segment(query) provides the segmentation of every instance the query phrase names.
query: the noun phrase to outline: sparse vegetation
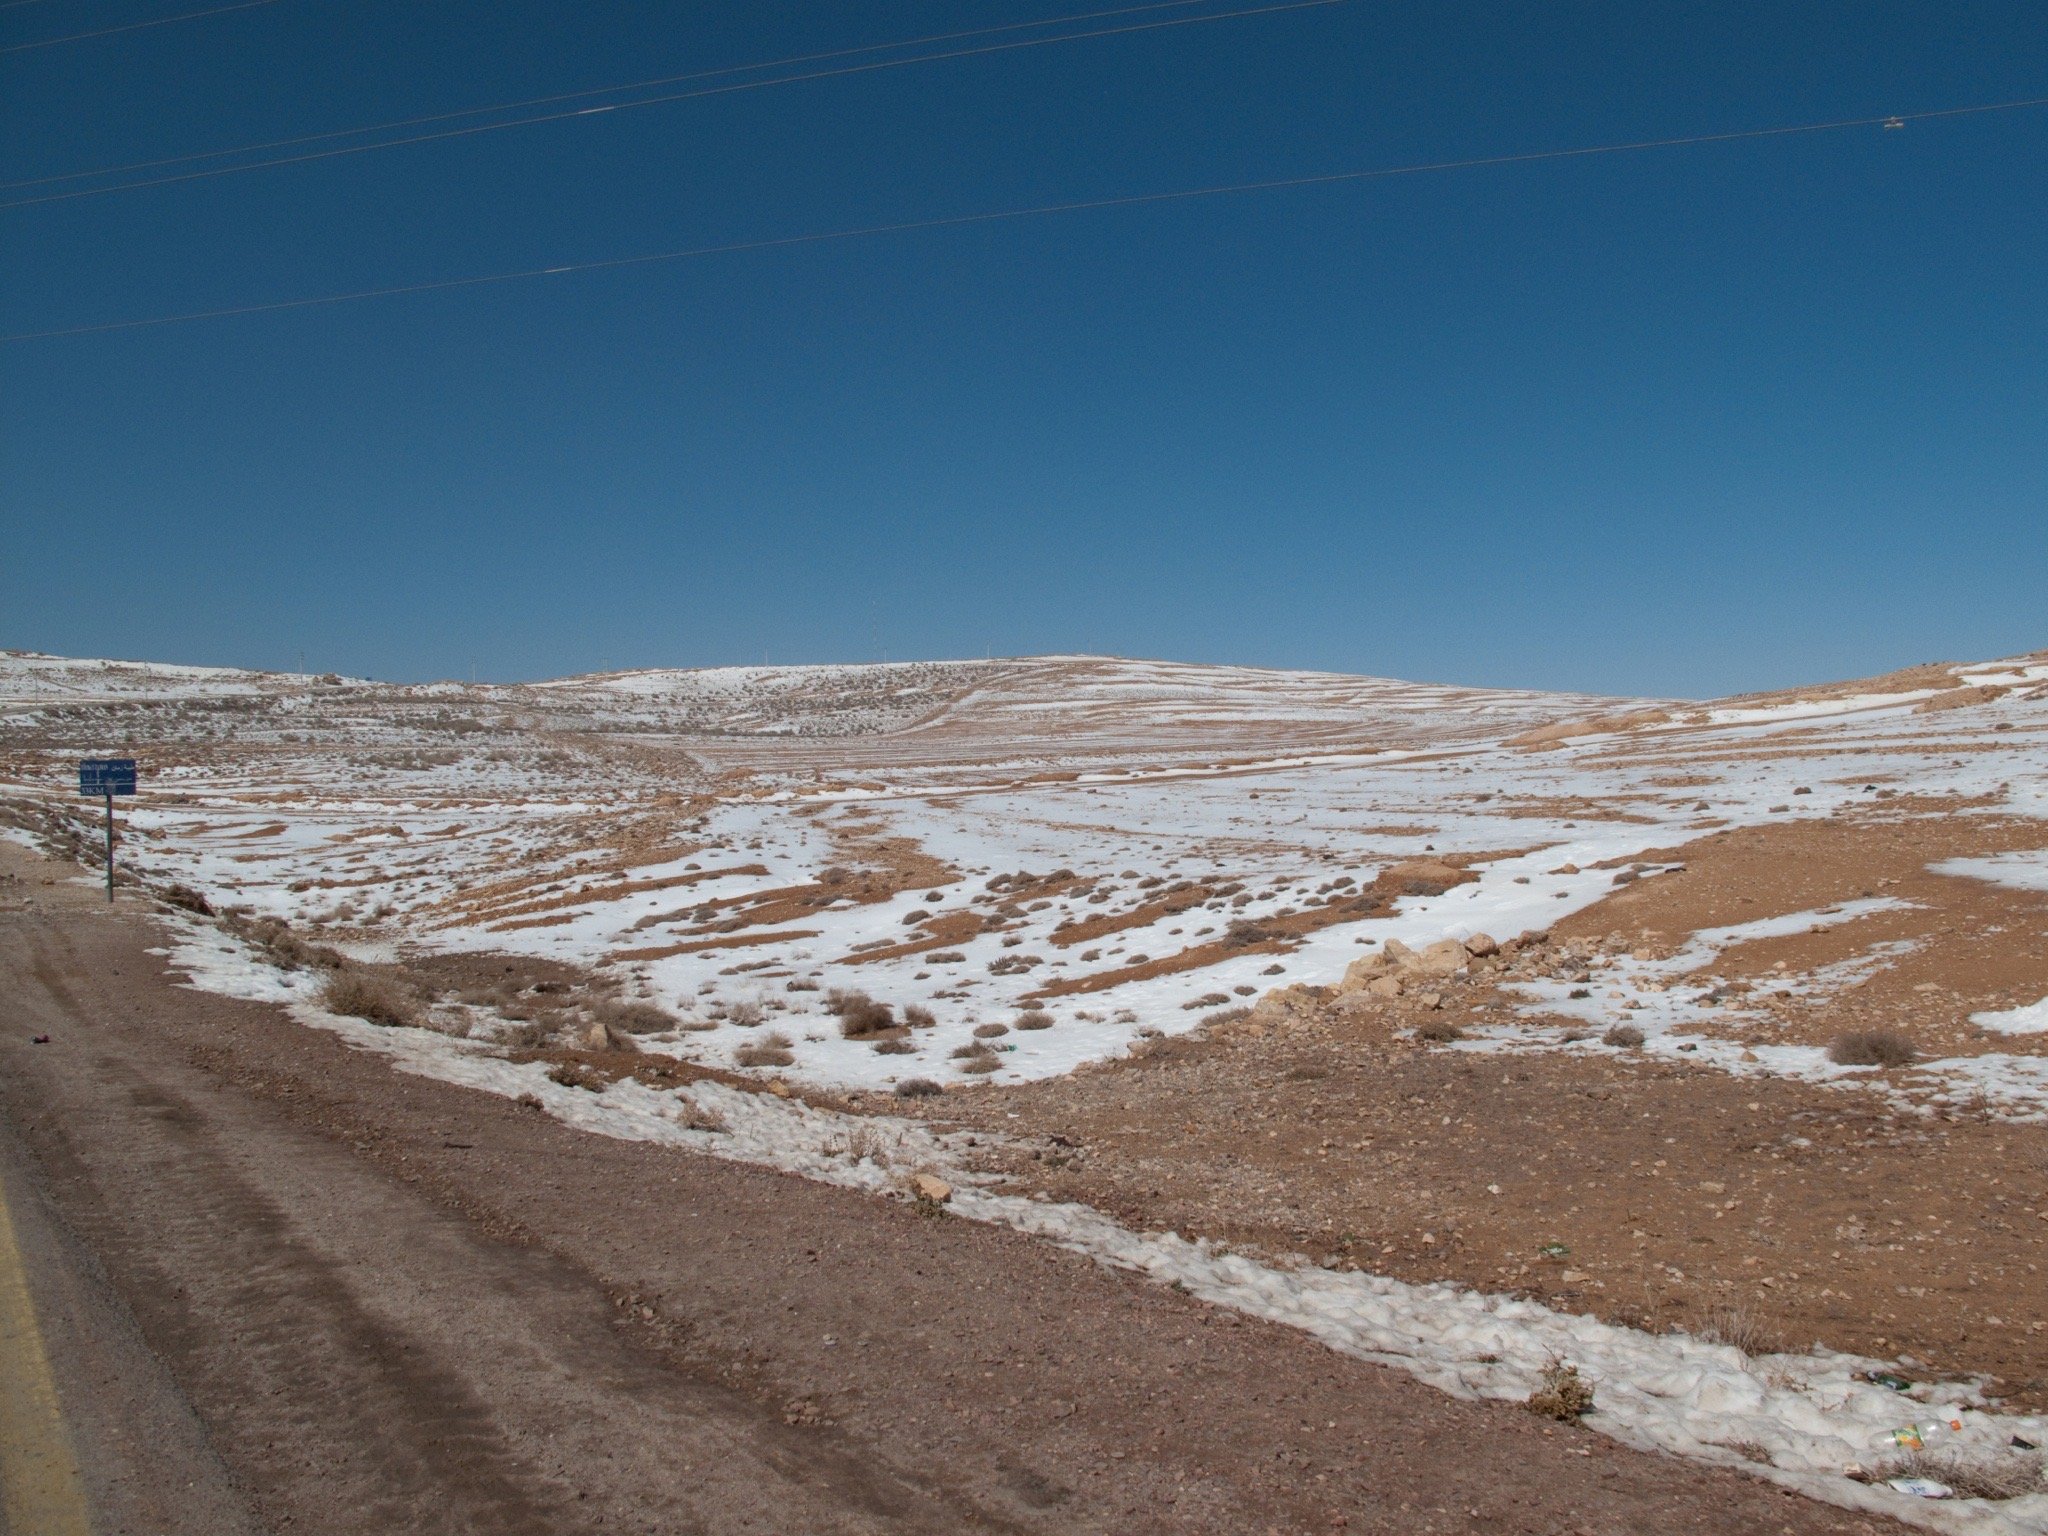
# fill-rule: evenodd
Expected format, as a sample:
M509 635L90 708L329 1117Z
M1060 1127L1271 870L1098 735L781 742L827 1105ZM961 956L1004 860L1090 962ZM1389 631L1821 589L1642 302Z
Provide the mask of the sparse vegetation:
M1618 1024L1609 1028L1601 1037L1602 1043L1611 1047L1630 1049L1642 1047L1646 1037L1641 1029L1631 1024Z
M676 1020L667 1011L650 1002L609 1000L595 1003L589 1009L590 1016L607 1027L629 1034L650 1034L663 1032L675 1028Z
M1696 1331L1697 1336L1708 1341L1728 1345L1753 1358L1779 1352L1780 1346L1761 1316L1744 1306L1733 1305L1714 1310L1707 1315Z
M328 979L321 992L321 1003L331 1011L388 1027L413 1027L423 1022L423 1011L417 998L398 984L373 974L352 969L342 969Z
M735 1062L742 1067L787 1067L794 1063L790 1038L779 1031L771 1031L754 1042L740 1048L735 1054Z
M892 1008L863 992L833 989L826 994L827 1009L839 1017L841 1036L850 1039L869 1039L896 1028L897 1022Z
M1840 1036L1829 1046L1828 1058L1840 1066L1873 1066L1887 1068L1908 1065L1917 1059L1918 1053L1909 1039L1896 1031L1878 1029L1850 1031Z
M908 1027L914 1029L926 1029L934 1027L937 1021L933 1011L921 1005L912 1004L902 1007L902 1022Z
M1594 1387L1580 1376L1575 1365L1554 1357L1542 1371L1540 1387L1526 1400L1526 1407L1540 1416L1567 1423L1575 1422L1595 1407Z

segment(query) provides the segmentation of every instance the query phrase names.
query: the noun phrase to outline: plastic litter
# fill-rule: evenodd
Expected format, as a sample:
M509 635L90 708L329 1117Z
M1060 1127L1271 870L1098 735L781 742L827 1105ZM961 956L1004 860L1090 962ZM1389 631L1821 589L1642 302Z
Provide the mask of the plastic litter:
M1896 1478L1889 1481L1888 1486L1897 1491L1923 1498L1940 1499L1953 1496L1953 1489L1942 1483L1927 1478Z
M1961 1419L1947 1419L1916 1422L1880 1434L1874 1442L1880 1446L1895 1446L1901 1449L1917 1451L1923 1449L1927 1441L1949 1433L1959 1433L1963 1428Z
M1567 1257L1570 1251L1567 1245L1554 1241L1542 1244L1539 1248L1539 1253L1548 1257Z
M1874 1384L1884 1386L1899 1392L1905 1392L1911 1389L1914 1383L1905 1377L1891 1372L1878 1371L1869 1373L1865 1379Z

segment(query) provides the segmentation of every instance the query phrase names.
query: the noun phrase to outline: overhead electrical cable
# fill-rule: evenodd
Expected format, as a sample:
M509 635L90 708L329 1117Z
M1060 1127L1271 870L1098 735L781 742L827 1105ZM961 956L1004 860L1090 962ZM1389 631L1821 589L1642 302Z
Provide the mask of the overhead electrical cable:
M0 344L62 338L347 303L564 275L1056 215L1457 171L1871 128L1900 128L1909 123L2047 107L2048 96L1911 113L1874 116L1361 169L1019 207L741 241L337 293L0 336Z
M0 181L0 191L61 182L127 174L172 165L301 146L306 144L538 107L737 74L792 67L868 53L927 46L1005 33L1096 21L1203 4L1209 0L1154 0L1154 3L932 35L805 54L555 94L192 153L12 181ZM5 0L15 4L42 3L38 0Z
M1276 3L1236 10L1126 24L1122 26L962 48L662 94L602 106L578 108L424 133L366 144L340 146L300 154L89 188L74 189L0 202L0 210L11 209L193 181L495 132L650 106L987 55L1178 27L1332 6L1347 0L1280 0Z
M277 0L238 0L236 3L175 15L56 37L4 45L0 45L0 54L16 53L166 26L274 4Z

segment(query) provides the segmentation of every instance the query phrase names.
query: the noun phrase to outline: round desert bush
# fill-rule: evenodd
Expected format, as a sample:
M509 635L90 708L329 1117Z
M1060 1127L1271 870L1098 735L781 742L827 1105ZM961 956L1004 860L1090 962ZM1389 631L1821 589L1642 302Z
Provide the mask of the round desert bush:
M600 1022L630 1034L651 1034L675 1028L676 1021L667 1011L654 1004L640 1001L608 1001L595 1004L589 1010L593 1018Z
M1634 1025L1626 1024L1618 1024L1609 1028L1602 1037L1602 1043L1612 1047L1625 1048L1636 1048L1644 1045L1645 1037L1643 1031Z
M420 1024L422 1015L420 1005L413 995L395 983L369 973L346 969L332 975L321 990L321 1001L330 1011L390 1027L406 1027Z
M1021 1013L1014 1019L1012 1028L1022 1031L1042 1030L1053 1027L1054 1021L1053 1016L1042 1010L1033 1009Z
M1828 1055L1837 1065L1890 1067L1907 1065L1917 1059L1917 1052L1908 1038L1895 1031L1885 1030L1850 1031L1838 1037L1829 1047Z

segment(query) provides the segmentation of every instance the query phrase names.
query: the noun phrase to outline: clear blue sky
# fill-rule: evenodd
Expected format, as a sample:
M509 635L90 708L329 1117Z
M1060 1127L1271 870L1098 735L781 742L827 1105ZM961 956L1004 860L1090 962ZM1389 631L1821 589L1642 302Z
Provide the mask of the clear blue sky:
M611 666L1097 651L1508 684L1700 695L2048 644L2048 109L993 223L0 348L0 644L65 652L425 676L533 677ZM2048 96L2048 6L2012 4L1345 3L869 73L0 213L0 332L35 330L1017 205ZM275 0L226 15L0 56L0 173L7 181L828 49L1090 10L1086 0L744 4L734 0ZM0 10L0 45L202 9L202 0L41 0Z

